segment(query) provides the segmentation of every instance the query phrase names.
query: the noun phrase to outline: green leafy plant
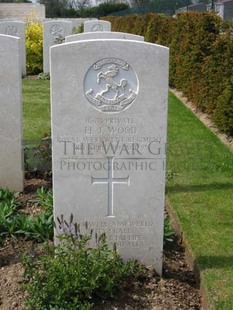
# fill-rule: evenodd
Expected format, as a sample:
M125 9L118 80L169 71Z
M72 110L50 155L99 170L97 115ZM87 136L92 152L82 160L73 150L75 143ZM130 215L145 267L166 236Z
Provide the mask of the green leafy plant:
M23 261L24 269L25 288L28 297L26 303L28 309L65 309L91 309L96 300L103 300L112 296L120 285L127 279L137 277L143 270L139 263L135 261L130 261L125 265L114 247L112 251L107 244L105 235L104 234L99 237L97 235L93 236L93 231L88 232L88 228L86 224L86 234L81 234L80 227L77 223L73 223L73 216L68 223L62 218L58 219L60 236L58 234L59 245L55 246L47 246L46 250L44 254L36 257L24 256ZM90 243L95 239L95 246L91 248Z
M171 242L174 240L171 237L175 235L175 231L173 230L171 226L171 222L169 218L166 216L165 215L164 224L164 242Z
M26 63L27 69L27 73L32 74L36 74L43 71L43 37L42 22L38 20L34 17L33 16L30 18L28 17L26 21L26 51L27 65Z
M38 242L42 242L53 238L54 221L53 218L53 195L50 189L47 190L43 187L37 189L37 198L33 201L36 205L40 205L42 208L42 212L35 217L22 214L19 214L17 218L18 224L19 229L14 233L21 234L31 239L37 240Z
M49 133L45 133L43 137L40 141L41 142L35 144L35 141L31 141L34 143L31 145L25 145L24 150L25 163L25 167L27 170L27 172L36 172L44 175L49 174L51 173L52 161L52 153L51 138L51 134Z
M38 242L42 242L49 239L52 239L53 235L53 229L54 227L52 209L52 194L51 189L47 191L43 188L37 190L38 197L36 201L42 206L43 210L39 215L35 216L31 216L21 212L19 203L17 200L17 194L7 189L0 189L0 242L7 236L16 237L20 236L35 240Z
M34 200L32 201L37 205L41 205L44 211L50 214L52 214L53 210L53 195L52 190L48 189L47 191L44 187L41 187L37 189L37 198Z
M78 27L74 27L72 32L74 33L72 34L77 34L85 32L84 31L84 25L82 22Z
M52 214L48 215L47 213L43 212L36 216L37 217L30 216L23 214L18 214L16 218L15 217L15 221L17 221L17 225L15 230L12 235L15 236L21 236L26 237L26 238L35 240L38 242L43 242L47 240L51 240L53 237L53 229L54 227L53 216Z
M42 72L38 74L37 77L38 80L50 80L50 73L46 72L44 72L46 73Z
M12 191L11 191L7 188L0 188L0 204L4 202L5 203L9 201L16 203L16 199L18 195L18 194Z
M2 242L3 238L8 235L11 234L15 230L16 224L12 219L15 215L17 211L19 204L16 199L17 198L17 194L13 192L8 189L1 188L0 191L0 241Z

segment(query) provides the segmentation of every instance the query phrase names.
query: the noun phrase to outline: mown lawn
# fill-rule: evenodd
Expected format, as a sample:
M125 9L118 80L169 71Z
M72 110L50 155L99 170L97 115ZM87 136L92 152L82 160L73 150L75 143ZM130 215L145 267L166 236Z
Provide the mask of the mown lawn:
M50 132L50 112L49 95L50 81L46 80L23 79L23 131L24 140L40 140L44 134Z
M166 195L180 221L185 237L188 242L200 268L203 282L208 292L211 301L217 309L233 310L233 304L233 153L220 142L218 138L205 127L174 95L170 94L169 99L167 167L169 178L167 184ZM37 140L42 138L44 134L50 131L49 81L24 79L23 84L23 106L24 140Z
M179 101L174 95L170 94L169 99L168 142L168 154L167 169L172 177L167 183L167 198L178 216L184 233L199 266L201 271L201 275L210 297L216 308L229 310L233 309L233 153L209 130L183 105Z

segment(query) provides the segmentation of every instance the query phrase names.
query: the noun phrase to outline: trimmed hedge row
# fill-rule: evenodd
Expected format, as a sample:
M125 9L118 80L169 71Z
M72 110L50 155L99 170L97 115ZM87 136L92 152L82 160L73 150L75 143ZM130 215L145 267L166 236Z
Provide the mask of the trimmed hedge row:
M184 12L175 17L167 17L156 14L147 14L143 16L133 15L122 17L117 17L109 16L102 19L112 22L112 31L127 32L144 36L146 41L167 46L170 48L170 85L175 87L180 90L201 110L209 114L219 129L229 135L233 135L233 39L232 35L233 23L225 24L215 13Z

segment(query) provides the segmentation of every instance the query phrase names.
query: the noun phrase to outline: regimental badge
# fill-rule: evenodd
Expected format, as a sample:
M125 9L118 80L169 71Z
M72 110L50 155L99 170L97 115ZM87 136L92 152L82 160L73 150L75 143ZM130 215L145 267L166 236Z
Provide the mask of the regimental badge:
M50 34L55 38L54 41L55 44L59 44L64 43L65 39L65 37L63 35L63 29L59 24L55 24L51 26L50 30Z
M104 30L102 25L100 24L96 24L92 26L94 27L91 28L91 32L96 32L100 31L103 32Z
M13 26L8 26L6 29L5 33L8 35L13 36L17 36L18 32L17 27Z
M134 70L125 61L115 58L107 58L96 62L90 67L85 76L84 81L84 89L85 95L90 104L96 109L101 112L108 113L118 113L126 109L134 102L137 97L139 88L139 84L137 76Z
M53 24L55 25L52 25L50 29L50 33L52 36L57 37L63 35L63 31L62 27L58 24Z

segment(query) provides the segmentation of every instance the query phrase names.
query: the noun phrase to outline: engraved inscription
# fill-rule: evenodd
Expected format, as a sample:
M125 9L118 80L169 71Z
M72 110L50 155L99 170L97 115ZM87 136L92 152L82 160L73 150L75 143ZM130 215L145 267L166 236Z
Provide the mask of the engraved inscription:
M138 79L136 74L129 64L122 60L113 58L107 58L99 61L89 68L84 79L84 89L85 95L90 104L96 109L101 112L108 113L118 113L126 109L134 102L137 97L138 91Z
M58 37L63 35L63 31L62 27L58 24L55 24L51 26L50 30L50 34L55 37Z
M103 26L100 24L95 24L91 29L92 32L102 31L100 32L104 31Z
M65 39L65 37L63 35L63 28L58 24L53 24L55 25L51 26L50 30L50 34L54 37L54 43L56 44L60 44L64 43Z
M106 234L108 235L108 240L110 244L115 244L119 248L139 248L145 245L145 233L156 224L152 221L122 221L124 222L119 221L107 222L102 221L98 222L88 221L84 222L77 223L80 225L81 229L86 227L86 226L94 232L93 237L97 232L97 235Z
M110 217L114 217L113 210L113 200L114 184L125 184L129 185L129 180L130 182L129 176L125 178L114 178L113 173L114 172L113 165L113 157L107 157L108 161L108 177L106 178L95 178L91 177L92 186L94 184L107 184L108 186L108 211L107 216Z
M9 26L6 28L6 32L4 32L8 35L15 36L17 36L18 32L17 27L13 26Z

